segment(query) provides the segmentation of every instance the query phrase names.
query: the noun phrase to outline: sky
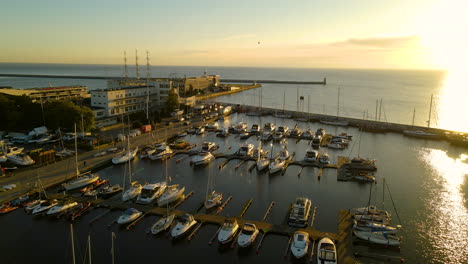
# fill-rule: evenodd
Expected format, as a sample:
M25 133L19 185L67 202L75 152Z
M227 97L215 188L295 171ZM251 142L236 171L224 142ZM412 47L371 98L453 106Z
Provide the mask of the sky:
M151 65L238 66L282 67L416 69L437 69L453 67L463 58L468 59L465 49L468 45L466 30L468 26L466 13L468 4L461 0L386 0L331 0L327 1L311 0L247 0L227 1L221 0L177 1L141 0L130 1L114 0L82 0L78 1L60 0L17 0L2 2L0 10L0 62L28 62L94 64L123 64L123 52L126 51L129 63L134 63L135 50L138 49L140 60L145 64L145 52L149 50Z

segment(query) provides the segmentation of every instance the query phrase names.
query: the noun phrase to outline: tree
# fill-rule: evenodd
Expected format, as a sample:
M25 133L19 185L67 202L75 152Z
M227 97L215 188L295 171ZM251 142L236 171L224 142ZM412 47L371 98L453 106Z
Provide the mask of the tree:
M166 113L170 113L179 108L179 105L178 94L176 93L174 88L172 88L169 92L167 99L164 106L164 109Z

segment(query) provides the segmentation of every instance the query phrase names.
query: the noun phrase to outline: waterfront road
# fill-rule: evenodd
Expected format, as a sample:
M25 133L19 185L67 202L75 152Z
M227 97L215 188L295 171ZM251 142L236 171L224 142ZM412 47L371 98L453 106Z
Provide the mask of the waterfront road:
M41 186L48 187L72 178L76 175L75 157L71 157L45 166L39 167L23 168L8 175L8 176L0 178L0 187L9 184L16 184L16 188L4 192L0 192L0 203L3 203L32 190L40 190ZM198 121L189 126L185 126L180 122L169 126L161 127L148 133L136 137L130 138L131 146L140 146L152 143L158 141L163 141L166 137L171 137L189 129L193 125L201 125L203 121ZM88 171L91 169L109 162L115 154L109 153L99 157L95 157L95 154L106 151L115 146L120 146L121 142L116 145L107 145L92 151L80 153L78 156L78 167L81 173Z

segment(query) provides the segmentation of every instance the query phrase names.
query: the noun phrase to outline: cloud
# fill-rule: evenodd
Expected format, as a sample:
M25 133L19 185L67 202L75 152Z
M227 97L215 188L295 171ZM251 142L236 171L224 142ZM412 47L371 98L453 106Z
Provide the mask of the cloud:
M254 34L243 34L241 35L233 35L222 38L222 40L236 40L243 39L254 38L257 36Z
M380 37L358 38L350 38L346 40L333 43L330 43L334 46L345 46L349 45L358 46L372 47L381 48L395 48L411 46L418 42L420 40L419 36L411 35L409 36L385 37Z

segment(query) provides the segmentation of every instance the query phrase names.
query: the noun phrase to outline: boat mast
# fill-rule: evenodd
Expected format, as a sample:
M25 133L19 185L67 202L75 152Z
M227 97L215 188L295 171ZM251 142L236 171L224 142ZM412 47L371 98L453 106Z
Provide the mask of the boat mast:
M310 95L308 95L308 122L310 119Z
M73 229L73 225L71 222L70 227L71 242L72 248L72 263L75 264L76 264L75 255L74 237Z
M89 255L89 264L93 263L92 262L91 247L91 237L89 232L88 235L88 245L89 253L88 251Z
M112 264L116 263L115 262L114 257L115 259L114 244L114 238L116 237L114 232L112 232L111 235L111 252L112 260Z
M415 107L413 113L412 125L414 128L415 116Z
M283 114L285 114L285 92L284 90L283 101Z
M380 100L379 112L378 121L382 120L381 119L382 107L382 97Z
M76 123L74 124L75 140L75 158L76 172L76 176L80 175L79 174L78 163L78 159L77 142L77 138Z
M383 178L383 192L382 196L383 194L382 199L382 210L385 210L385 178Z
M376 101L376 106L375 117L375 121L377 121L378 107L378 98Z
M340 97L340 93L341 87L338 88L337 104L337 120L339 117L339 111Z
M433 105L433 94L431 94L431 99L430 104L429 115L427 123L428 123L428 128L430 127L431 121L432 103Z

